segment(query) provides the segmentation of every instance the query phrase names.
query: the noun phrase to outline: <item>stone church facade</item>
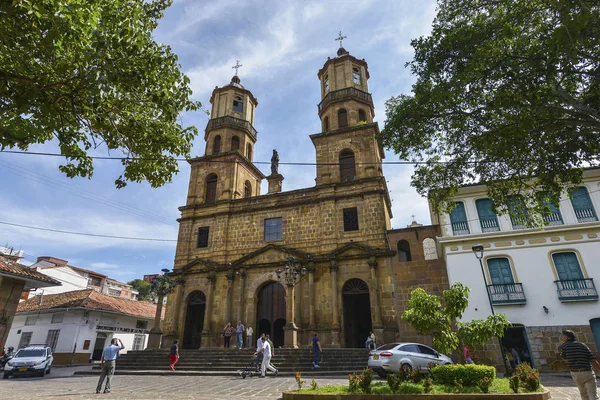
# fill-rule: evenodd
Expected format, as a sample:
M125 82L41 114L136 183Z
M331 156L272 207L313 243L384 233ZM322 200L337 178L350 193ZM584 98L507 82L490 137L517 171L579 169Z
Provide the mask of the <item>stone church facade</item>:
M363 347L367 335L372 329L381 343L395 340L398 334L393 291L392 252L385 233L390 229L391 203L381 165L385 153L378 139L378 124L373 122L374 110L371 96L368 92L369 66L340 47L336 57L328 59L318 73L322 99L317 109L322 125L321 132L310 135L316 151L316 186L282 193L283 176L279 174L275 154L270 176L265 176L253 163L254 146L258 144L258 135L253 126L258 102L251 92L242 86L236 74L226 86L215 88L211 97L212 113L205 132L206 150L203 156L189 160L191 173L186 205L180 208L181 214L173 277L183 282L169 295L163 329L163 345L168 346L178 338L183 349L223 346L221 334L227 321L235 325L240 320L254 328L255 333L269 333L276 347L307 346L314 332L318 332L323 345L334 347ZM294 286L276 275L287 266L296 270L299 278ZM269 192L260 194L262 179L268 179Z

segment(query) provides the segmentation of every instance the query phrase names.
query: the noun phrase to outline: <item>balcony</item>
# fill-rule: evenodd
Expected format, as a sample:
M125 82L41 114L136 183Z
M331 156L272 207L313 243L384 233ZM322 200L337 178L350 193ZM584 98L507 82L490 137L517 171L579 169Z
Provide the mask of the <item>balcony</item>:
M562 225L564 224L561 213L559 212L553 212L543 216L543 220L545 224L553 226L558 225Z
M589 208L585 209L575 209L575 214L579 223L592 222L594 222L598 220L593 209Z
M593 281L593 277L588 279L564 280L559 280L555 281L560 302L582 301L598 300L598 294Z
M452 224L451 222L452 230L454 235L465 235L471 233L469 232L468 223L466 222L453 222Z
M497 219L495 218L490 218L486 219L480 218L480 223L482 230L483 233L499 231L500 230Z
M240 128L244 130L250 134L256 140L257 136L257 132L250 122L245 120L229 116L222 117L216 118L209 120L206 129L207 133L209 129L228 126L236 128Z
M341 99L350 98L354 98L360 101L366 102L372 107L373 103L371 94L362 91L354 88L346 88L336 91L330 92L326 95L318 106L318 111L320 115L324 108L330 103L337 100Z
M513 229L517 230L520 229L525 229L530 228L531 224L528 218L515 216L515 217L511 216L511 221Z
M523 288L521 283L513 283L511 284L496 284L487 286L490 298L493 305L526 304L526 298L524 293Z

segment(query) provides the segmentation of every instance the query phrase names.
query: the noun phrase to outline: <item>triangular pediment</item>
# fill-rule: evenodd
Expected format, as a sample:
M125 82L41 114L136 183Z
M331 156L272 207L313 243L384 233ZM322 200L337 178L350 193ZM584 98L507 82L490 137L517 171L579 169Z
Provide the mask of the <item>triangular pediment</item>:
M181 270L183 272L187 272L191 270L201 271L204 270L208 271L213 270L220 265L210 260L197 258L184 266Z
M387 249L383 250L366 245L354 242L349 242L330 253L329 256L330 259L343 258L355 258L377 256L382 255L381 253L386 251Z
M304 261L308 261L312 259L311 254L290 248L272 244L270 244L249 254L239 259L232 264L237 265L243 264L248 265L275 264L283 264L287 262L289 257L293 257L296 259Z

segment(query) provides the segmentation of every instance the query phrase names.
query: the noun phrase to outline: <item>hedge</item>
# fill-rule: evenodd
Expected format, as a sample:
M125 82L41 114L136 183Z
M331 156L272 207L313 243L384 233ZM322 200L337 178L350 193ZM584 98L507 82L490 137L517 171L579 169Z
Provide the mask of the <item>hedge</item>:
M482 365L469 364L465 365L459 364L452 364L448 365L437 366L431 369L430 375L435 384L452 385L458 380L462 380L462 384L465 386L476 386L477 384L482 378L487 377L493 380L496 378L496 372L495 367Z

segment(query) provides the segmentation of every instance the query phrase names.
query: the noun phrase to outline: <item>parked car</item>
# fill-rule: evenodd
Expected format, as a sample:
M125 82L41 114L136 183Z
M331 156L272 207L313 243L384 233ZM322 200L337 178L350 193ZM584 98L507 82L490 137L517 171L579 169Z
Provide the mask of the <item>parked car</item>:
M369 353L368 366L381 377L385 378L388 373L393 373L398 372L401 368L405 370L411 371L416 369L422 372L428 372L430 363L441 365L452 364L452 360L447 356L439 353L430 347L419 343L392 343L383 345Z
M51 348L46 346L36 346L35 345L19 349L12 359L5 365L3 378L7 380L10 376L27 375L36 375L41 377L51 372L53 357Z

